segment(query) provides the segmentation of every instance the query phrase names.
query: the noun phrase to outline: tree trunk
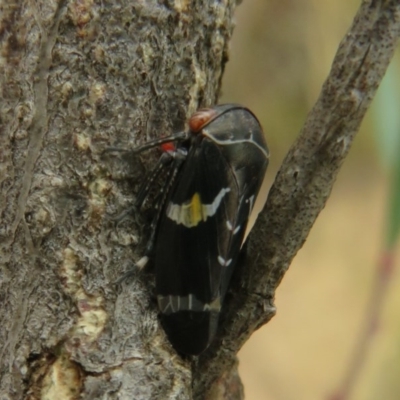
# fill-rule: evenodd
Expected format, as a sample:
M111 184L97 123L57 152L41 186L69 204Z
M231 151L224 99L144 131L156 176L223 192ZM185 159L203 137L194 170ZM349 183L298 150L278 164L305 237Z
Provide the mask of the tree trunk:
M216 104L233 25L231 21L236 0L212 1L117 1L69 0L28 2L0 0L1 75L0 172L1 245L0 260L0 397L6 399L103 399L107 398L130 399L241 399L243 394L236 367L236 353L253 331L269 320L274 314L273 296L276 288L327 199L337 173L393 52L399 32L400 5L397 0L364 0L352 27L340 46L329 78L297 141L285 160L270 193L267 205L249 241L249 255L235 273L226 311L216 339L209 351L197 358L180 358L171 347L157 319L157 308L153 298L154 278L150 273L139 273L120 286L114 284L143 252L144 222L140 215L129 215L117 222L115 218L132 205L144 171L149 169L158 155L150 153L148 161L124 157L105 157L103 151L110 146L132 147L147 140L182 129L188 116L197 108Z
M115 284L132 261L140 259L142 247L137 245L142 236L138 223L129 217L117 224L108 215L119 215L131 205L143 172L139 163L102 156L102 152L110 145L122 145L128 148L146 140L184 128L187 117L199 107L216 103L232 28L232 16L236 1L116 1L70 0L28 2L3 0L1 30L2 49L1 156L1 297L0 320L1 382L0 397L13 399L30 398L80 398L168 399L187 399L191 397L191 363L177 356L159 325L156 306L152 298L153 276L143 274L123 285L121 292ZM157 157L153 154L149 164Z

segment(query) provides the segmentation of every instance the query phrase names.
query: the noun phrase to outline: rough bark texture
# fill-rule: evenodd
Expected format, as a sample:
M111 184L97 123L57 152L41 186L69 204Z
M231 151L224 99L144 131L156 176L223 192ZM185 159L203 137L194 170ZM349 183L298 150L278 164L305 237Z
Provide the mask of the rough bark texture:
M191 397L191 365L173 351L158 323L156 306L151 296L153 277L147 273L132 279L119 291L114 283L141 253L139 223L129 216L117 225L108 215L119 215L133 203L135 192L143 177L143 165L128 159L105 158L102 153L110 144L131 147L140 142L183 128L187 117L200 106L215 105L233 27L232 22L235 0L213 1L188 1L68 0L18 1L2 0L0 4L1 70L1 168L0 341L0 398L5 399L37 398L62 399L82 398L157 399L187 399ZM151 154L149 164L157 158Z
M274 315L274 291L324 205L337 173L393 52L399 32L400 6L397 0L364 1L353 25L341 44L329 78L297 141L287 156L270 193L267 205L250 238L249 256L237 271L221 329L211 350L195 360L181 359L170 346L157 320L157 310L152 298L153 276L140 273L118 290L114 283L141 253L142 221L129 216L117 224L108 215L118 215L131 205L145 169L154 159L143 165L128 159L105 158L101 152L110 145L133 146L138 143L182 128L188 115L200 106L210 105L216 102L231 32L235 1L114 1L74 0L18 1L0 0L0 73L2 96L0 103L0 214L0 395L1 399L74 398L164 399L243 398L243 391L236 373L236 353L252 332Z

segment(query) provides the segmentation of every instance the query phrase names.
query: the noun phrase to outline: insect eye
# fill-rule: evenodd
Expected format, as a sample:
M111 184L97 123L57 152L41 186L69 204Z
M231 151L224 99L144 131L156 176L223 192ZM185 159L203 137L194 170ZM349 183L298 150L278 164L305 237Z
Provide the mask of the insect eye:
M209 121L213 119L217 112L213 109L202 109L200 110L199 110L193 114L189 121L189 127L192 132L199 132Z
M174 152L176 150L176 146L175 143L171 142L166 142L168 143L163 143L161 146L162 151L167 152Z

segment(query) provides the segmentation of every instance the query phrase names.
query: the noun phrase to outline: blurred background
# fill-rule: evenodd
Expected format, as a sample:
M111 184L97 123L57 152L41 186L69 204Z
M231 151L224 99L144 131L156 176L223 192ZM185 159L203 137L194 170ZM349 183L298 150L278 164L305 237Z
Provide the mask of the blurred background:
M362 329L374 303L383 305L355 385L347 398L353 400L400 399L400 276L395 268L386 287L377 285L377 269L383 253L395 254L394 220L400 219L390 204L396 201L395 167L398 151L400 95L398 68L393 64L363 123L347 159L341 170L328 203L317 220L307 241L296 257L276 293L277 314L270 322L255 333L240 352L240 370L247 400L295 400L333 399L349 372L355 347L362 339ZM261 120L271 151L271 165L268 172L271 183L288 149L295 138L318 96L340 41L348 29L361 2L356 0L244 0L236 10L236 27L231 45L230 59L225 72L221 102L239 102L249 107ZM382 296L371 303L370 296L375 285Z

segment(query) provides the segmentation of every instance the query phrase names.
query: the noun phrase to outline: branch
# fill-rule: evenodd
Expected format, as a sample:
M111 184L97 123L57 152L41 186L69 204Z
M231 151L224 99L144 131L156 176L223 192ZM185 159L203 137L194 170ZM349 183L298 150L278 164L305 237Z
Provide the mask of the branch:
M267 203L254 228L248 244L248 252L254 257L237 271L232 287L232 294L223 330L211 349L197 361L194 379L195 398L200 398L202 393L234 362L237 353L252 333L271 319L276 311L273 303L275 291L297 252L303 245L314 222L327 201L336 177L394 52L400 32L400 3L396 0L369 0L362 3L350 29L340 44L329 75L323 86L320 96L307 118L299 136L287 155L270 191Z

